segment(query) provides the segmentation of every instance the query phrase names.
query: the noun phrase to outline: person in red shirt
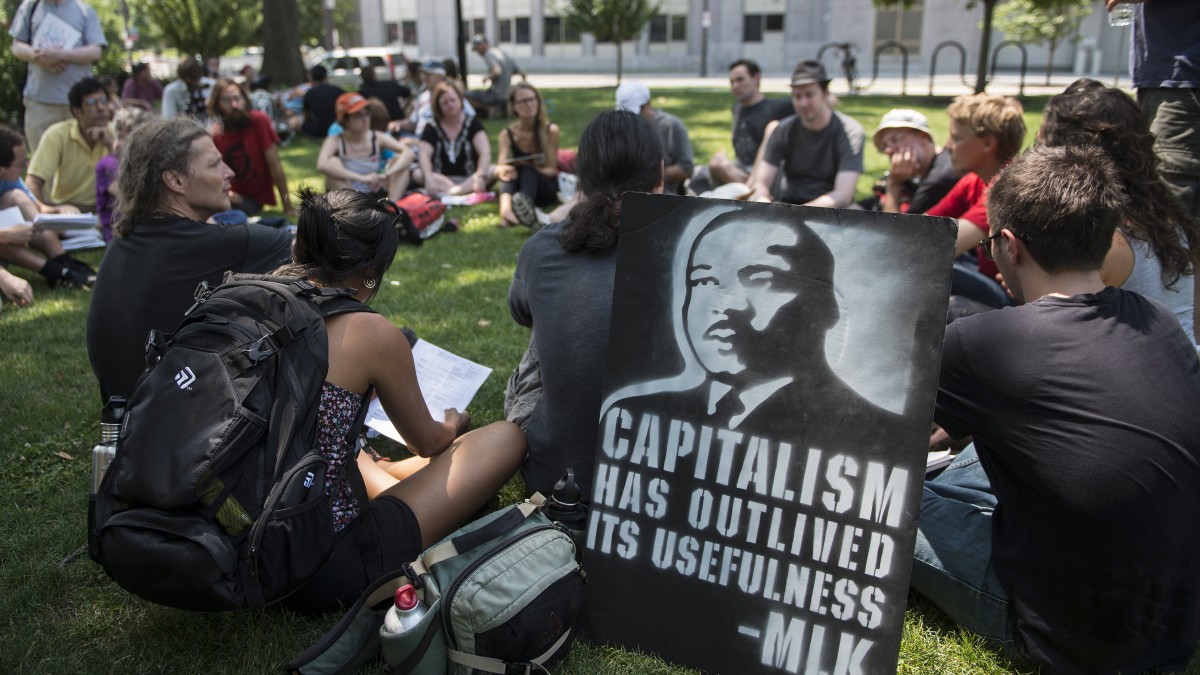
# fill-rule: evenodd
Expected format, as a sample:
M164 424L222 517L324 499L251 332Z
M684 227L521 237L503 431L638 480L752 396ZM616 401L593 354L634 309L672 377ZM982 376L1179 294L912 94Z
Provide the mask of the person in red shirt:
M234 172L229 195L232 207L252 216L259 213L264 206L281 204L285 215L293 215L287 180L278 153L279 138L270 120L264 113L251 109L249 98L241 84L229 78L222 78L212 89L207 106L212 123L210 133L225 162ZM274 194L277 189L279 197L278 203Z
M957 97L946 109L951 121L949 138L945 147L950 151L954 169L963 176L940 201L927 211L926 215L956 218L958 224L956 255L960 256L977 249L981 241L988 236L986 197L988 184L1010 160L1018 154L1024 142L1026 130L1022 105L1013 98L982 93ZM1002 307L1013 303L995 278L998 271L994 263L976 252L978 262L973 267L970 263L956 262L951 293L991 307Z

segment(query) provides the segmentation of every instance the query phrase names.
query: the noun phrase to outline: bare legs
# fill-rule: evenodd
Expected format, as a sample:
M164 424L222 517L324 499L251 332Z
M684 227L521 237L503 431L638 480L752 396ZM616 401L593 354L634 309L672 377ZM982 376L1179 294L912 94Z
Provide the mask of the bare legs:
M409 506L420 524L423 548L432 545L462 525L490 499L518 469L525 456L525 437L519 427L508 422L497 422L459 437L442 453L431 459L414 458L389 464L387 469L360 454L359 463L370 499L382 494L399 498Z

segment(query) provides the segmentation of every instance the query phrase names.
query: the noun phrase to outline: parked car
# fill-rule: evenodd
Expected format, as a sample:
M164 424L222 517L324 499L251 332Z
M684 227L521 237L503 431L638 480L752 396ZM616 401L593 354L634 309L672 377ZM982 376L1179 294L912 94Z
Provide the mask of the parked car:
M311 65L322 65L327 69L329 82L348 90L356 90L361 82L359 72L360 68L368 66L374 68L377 79L403 79L406 67L404 58L399 48L373 47L358 48L340 49L319 55Z

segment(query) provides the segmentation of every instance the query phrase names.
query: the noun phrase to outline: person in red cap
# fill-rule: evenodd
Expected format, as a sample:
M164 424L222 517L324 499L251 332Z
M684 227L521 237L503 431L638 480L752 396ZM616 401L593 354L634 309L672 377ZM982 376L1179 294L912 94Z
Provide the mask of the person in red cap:
M286 215L293 215L287 179L278 152L279 138L270 119L264 113L252 109L246 92L242 85L230 78L222 78L213 88L207 104L212 137L225 162L234 172L229 196L233 207L251 215L259 213L265 205L275 206L278 202ZM275 194L277 189L279 198L277 203Z
M372 128L367 99L357 92L347 92L338 97L335 104L335 112L342 131L328 136L323 143L317 159L317 170L325 174L328 189L347 188L361 192L384 195L395 202L404 195L410 180L410 170L416 155L399 141L386 133L380 133ZM395 154L385 158L387 151Z

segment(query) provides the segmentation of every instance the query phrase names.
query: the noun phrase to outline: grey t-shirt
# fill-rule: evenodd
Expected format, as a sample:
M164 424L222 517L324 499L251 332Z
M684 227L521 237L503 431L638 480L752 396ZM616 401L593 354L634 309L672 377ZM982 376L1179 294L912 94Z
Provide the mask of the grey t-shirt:
M35 48L54 48L67 49L96 44L104 48L107 44L95 9L77 0L62 0L56 4L53 0L23 0L13 18L8 34L15 40L28 43ZM28 79L23 93L26 98L40 103L52 105L68 105L68 90L77 82L91 74L91 65L71 63L60 73L56 74L31 61L28 65Z
M865 133L860 123L838 111L834 111L830 123L818 131L809 130L802 125L794 115L781 121L769 140L764 153L765 162L780 169L782 174L775 200L790 203L803 204L829 192L833 189L837 173L845 171L862 172L864 167L863 152Z
M499 101L506 101L509 93L511 79L518 68L514 60L497 47L492 47L485 52L484 57L489 73L497 63L501 69L500 75L492 81L489 90L497 96Z
M686 175L691 175L694 168L694 158L689 136L685 126L679 118L666 112L655 110L656 116L652 123L663 147L665 166L671 166L678 163ZM679 194L680 182L673 182L664 184L664 194Z

